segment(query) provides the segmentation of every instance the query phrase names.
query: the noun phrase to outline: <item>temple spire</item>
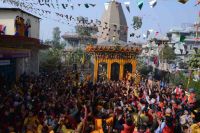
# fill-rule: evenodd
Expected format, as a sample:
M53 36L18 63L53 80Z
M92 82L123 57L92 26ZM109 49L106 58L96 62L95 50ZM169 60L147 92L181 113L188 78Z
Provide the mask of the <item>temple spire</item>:
M115 42L122 41L127 42L127 32L128 30L127 23L123 10L121 3L115 1L118 1L116 0L111 0L111 2L107 3L107 7L101 19L101 24L99 28L100 37L98 39L98 43L101 43L107 41L111 42Z

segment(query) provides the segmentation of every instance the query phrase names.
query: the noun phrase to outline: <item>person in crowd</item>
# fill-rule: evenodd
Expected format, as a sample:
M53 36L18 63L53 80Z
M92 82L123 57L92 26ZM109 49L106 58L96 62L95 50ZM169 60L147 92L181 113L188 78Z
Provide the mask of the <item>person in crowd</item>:
M132 79L129 79L121 81L103 81L92 84L88 80L80 84L74 84L73 73L65 74L67 73L60 70L52 73L41 73L39 76L23 74L13 87L9 89L0 88L0 113L1 117L0 122L0 133L155 133L185 133L189 132L196 133L200 133L200 111L197 104L196 94L193 88L188 91L182 86L167 86L160 82L155 82L153 78L148 78L142 77L140 82L136 84ZM1 85L4 85L3 80L1 80Z

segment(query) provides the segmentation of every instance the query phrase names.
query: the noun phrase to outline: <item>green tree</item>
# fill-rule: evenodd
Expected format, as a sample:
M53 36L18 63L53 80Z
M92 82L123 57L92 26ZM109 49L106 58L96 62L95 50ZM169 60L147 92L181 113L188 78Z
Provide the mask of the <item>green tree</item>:
M200 82L198 81L194 81L192 76L191 79L188 77L188 75L183 72L179 71L180 72L172 73L170 75L170 83L173 85L178 85L176 86L181 85L182 85L184 89L187 88L194 88L196 92L197 96L197 100L198 98L200 101Z
M60 27L55 27L53 30L52 35L53 33L53 39L51 40L47 40L46 39L45 44L53 46L52 47L52 48L61 49L62 49L66 46L65 42L61 41L61 34L60 36L61 32L59 28Z
M53 39L51 40L46 40L44 43L51 46L51 48L47 50L41 51L40 54L40 67L44 69L48 69L52 70L58 68L60 65L61 67L61 56L62 58L64 48L66 44L64 43L66 42L62 42L61 39L60 35L61 33L59 27L55 27L53 30L52 35L53 33Z
M159 55L161 60L164 60L168 62L166 63L168 63L176 58L175 52L174 52L173 48L172 48L167 45L165 45L163 49L160 51Z
M198 50L197 53L193 54L188 62L189 66L193 69L195 69L200 68L200 50Z
M55 27L53 30L53 40L54 42L59 44L59 43L61 39L60 35L61 33L61 32L59 28L60 27Z

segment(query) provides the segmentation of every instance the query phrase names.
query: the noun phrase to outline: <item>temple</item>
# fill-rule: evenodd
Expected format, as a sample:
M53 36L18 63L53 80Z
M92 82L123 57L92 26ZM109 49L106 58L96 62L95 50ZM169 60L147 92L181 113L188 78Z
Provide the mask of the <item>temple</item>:
M107 2L106 8L101 21L101 25L99 26L99 30L100 34L98 40L98 44L94 45L90 45L86 47L86 52L93 55L94 59L94 77L93 75L94 82L106 80L116 80L114 81L121 80L127 78L127 75L135 75L136 71L137 61L137 55L141 53L141 48L136 46L137 45L129 44L127 43L127 39L128 29L126 19L122 8L121 3L117 2L113 0L108 3Z
M105 10L102 17L101 21L101 25L99 27L99 34L100 34L98 39L98 43L104 42L107 41L112 42L113 40L118 41L120 40L126 42L127 40L127 34L128 28L127 23L122 7L121 3L117 2L114 0L113 1L106 3L105 4Z

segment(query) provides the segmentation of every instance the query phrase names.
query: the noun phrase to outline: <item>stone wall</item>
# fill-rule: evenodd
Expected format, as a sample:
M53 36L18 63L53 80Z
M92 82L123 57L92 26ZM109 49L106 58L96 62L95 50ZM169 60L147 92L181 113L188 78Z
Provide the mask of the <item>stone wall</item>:
M33 73L37 75L39 74L39 59L38 54L39 50L37 49L32 49L30 52L30 57L24 58L17 58L16 61L16 78L17 80L20 76L21 75L24 73L29 74Z

